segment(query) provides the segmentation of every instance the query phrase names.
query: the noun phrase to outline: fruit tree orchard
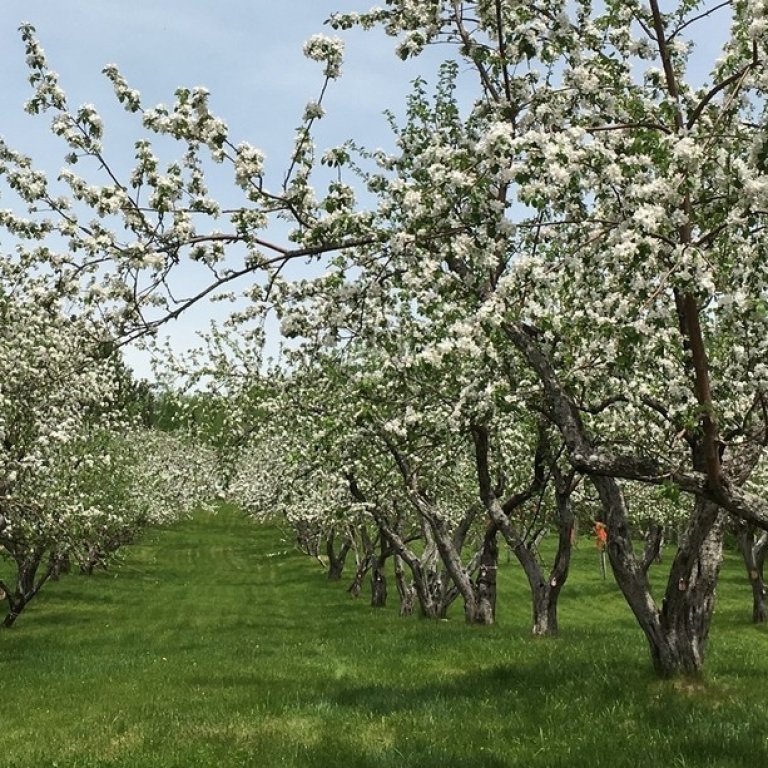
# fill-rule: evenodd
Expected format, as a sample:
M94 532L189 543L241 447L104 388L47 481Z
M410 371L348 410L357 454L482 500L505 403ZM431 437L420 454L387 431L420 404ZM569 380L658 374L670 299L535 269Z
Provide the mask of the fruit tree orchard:
M473 597L457 555L447 547L451 519L434 497L455 462L462 490L470 487L495 527L510 534L509 467L528 472L517 492L537 481L530 428L543 419L550 470L564 506L582 475L599 497L613 572L646 636L656 671L665 675L702 669L727 516L768 529L768 496L750 480L766 442L768 374L766 216L768 201L765 104L768 4L760 0L726 2L467 2L392 0L383 8L331 17L334 30L382 27L397 40L396 55L412 59L439 43L446 59L433 92L416 80L403 123L392 117L396 151L371 151L349 141L316 156L312 128L322 117L325 88L342 73L343 41L316 34L303 52L322 66L321 95L307 106L287 167L274 184L256 146L230 139L226 123L211 112L205 89L179 89L171 106L148 107L114 65L104 69L120 102L146 132L135 148L135 170L120 179L103 150L103 122L92 105L72 109L30 26L22 27L33 92L26 109L50 115L52 131L64 141L66 166L55 179L7 145L0 144L0 169L7 184L30 208L25 216L3 211L1 224L23 244L23 252L69 301L96 307L121 339L142 335L212 293L227 291L245 277L248 304L211 338L243 353L214 357L230 391L236 390L229 373L258 375L261 320L274 311L291 343L281 362L290 372L321 365L350 380L345 428L369 448L376 440L390 461L387 481L430 531L454 584L467 602ZM644 554L634 552L626 483L655 486L688 499L688 511L661 605L651 597ZM698 42L713 23L730 29L703 85L689 73ZM226 209L209 196L205 177L217 163L229 168L243 202ZM176 302L172 284L179 270L195 267L202 280L189 298ZM275 243L266 228L278 216L293 226L287 243ZM352 465L336 467L354 496L361 483ZM308 258L322 267L297 280L289 267ZM162 160L168 137L178 142L178 159ZM425 440L436 454L435 464L425 463ZM511 441L516 428L529 437Z

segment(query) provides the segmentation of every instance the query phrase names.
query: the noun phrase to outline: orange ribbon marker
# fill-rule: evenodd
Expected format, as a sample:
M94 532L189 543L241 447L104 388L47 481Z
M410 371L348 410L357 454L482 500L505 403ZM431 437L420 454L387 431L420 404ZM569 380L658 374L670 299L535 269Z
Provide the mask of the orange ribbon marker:
M606 527L603 523L599 521L595 523L594 529L596 537L596 545L599 552L604 551L607 541L608 536Z

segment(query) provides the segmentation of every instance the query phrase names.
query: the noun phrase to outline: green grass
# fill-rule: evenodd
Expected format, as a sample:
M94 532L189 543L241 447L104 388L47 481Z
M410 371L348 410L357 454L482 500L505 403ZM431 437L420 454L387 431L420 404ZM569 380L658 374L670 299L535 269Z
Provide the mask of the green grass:
M661 682L653 677L644 641L613 582L600 580L594 545L583 540L561 600L561 637L554 641L531 638L527 588L517 565L502 563L497 627L465 627L459 606L450 621L433 623L397 617L394 593L389 608L377 611L345 595L345 583L327 583L317 563L287 549L273 529L255 527L234 512L200 516L171 530L155 532L127 551L120 566L90 578L70 576L48 586L12 629L0 633L0 765L10 768L249 766L439 767L568 766L768 766L768 723L765 700L768 661L766 628L750 626L750 592L737 559L727 560L703 683Z

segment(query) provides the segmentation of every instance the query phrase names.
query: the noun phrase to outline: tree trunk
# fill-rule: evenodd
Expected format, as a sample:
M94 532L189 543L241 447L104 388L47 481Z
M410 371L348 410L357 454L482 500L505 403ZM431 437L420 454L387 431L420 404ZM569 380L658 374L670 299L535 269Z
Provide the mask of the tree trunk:
M533 618L533 625L532 632L534 636L545 637L552 637L557 636L559 629L557 608L560 591L559 587L553 587L548 583L540 583L535 590L532 590Z
M372 566L371 587L372 585L371 602L371 607L385 607L387 599L387 582L385 570L385 565L388 558L392 553L392 547L388 545L384 537L380 537L379 554L374 554L371 560Z
M353 543L351 536L345 531L338 554L335 551L335 534L332 529L326 540L326 552L328 559L328 579L332 581L337 581L341 579L347 555L352 547Z
M573 474L564 477L554 462L552 466L557 514L558 546L553 567L546 575L538 557L538 546L542 537L537 533L532 540L523 538L513 539L515 532L507 520L502 527L505 537L512 548L526 575L531 593L533 620L532 632L536 636L555 636L559 633L558 614L558 604L559 596L568 576L573 545L572 533L575 517L570 499L573 488ZM495 518L500 519L501 512L496 506L491 505Z
M764 565L768 551L768 532L763 532L759 540L755 546L755 553L756 567L759 575L759 579L754 581L759 582L759 599L756 603L753 613L753 621L756 623L762 623L766 622L766 590L764 580ZM753 590L755 590L755 583L753 583Z
M9 608L8 612L4 618L1 626L4 628L9 628L13 625L23 609L24 605L23 604L18 607L14 606L14 608Z
M434 542L427 526L423 523L422 530L424 537L424 550L420 557L406 546L401 537L391 531L387 531L387 536L396 554L410 569L412 577L412 586L406 588L404 579L401 579L400 586L403 590L400 600L407 599L410 590L411 612L413 603L413 595L417 599L422 617L431 619L440 618L440 603L435 599L440 590L439 576L436 568L437 552ZM401 615L407 615L407 611L403 609L401 602Z
M435 599L436 584L435 583L435 572L428 573L422 564L417 562L415 568L411 565L413 577L413 585L420 609L420 615L424 618L432 619L441 618L440 605Z
M652 598L643 561L635 556L632 546L626 503L618 481L607 477L594 477L593 481L600 495L607 518L608 534L607 550L616 580L646 637L654 670L659 676L667 678L680 675L697 676L702 673L715 598L715 589L721 563L725 516L713 502L697 498L684 534L681 538L670 572L661 611Z
M752 591L753 612L752 617L753 623L766 623L766 590L763 573L766 550L768 546L768 533L763 533L758 541L756 538L756 532L753 526L737 522L736 535L738 546L743 558Z
M101 566L105 568L106 553L101 552L97 547L93 546L89 548L87 556L84 561L80 565L80 572L85 575L92 575L97 565Z
M502 534L507 545L515 554L524 569L532 593L533 631L535 635L554 635L558 632L557 603L560 592L568 576L572 548L575 518L569 498L575 488L575 470L564 475L558 465L559 455L552 452L547 429L540 426L534 464L533 481L527 490L512 495L502 504L498 496L503 489L497 491L491 480L489 459L490 451L490 435L486 426L476 425L472 428L480 497L494 525ZM537 519L541 504L537 507L537 517L520 526L512 524L510 515L530 498L534 492L543 493L547 483L546 472L547 467L553 483L557 514L558 548L554 565L547 578L538 559L538 545L547 532L542 519Z
M52 562L36 583L36 576L45 551L39 550L30 555L24 556L14 556L17 570L15 590L0 581L0 591L5 592L5 599L8 605L8 611L1 626L8 628L12 626L22 612L36 595L54 571Z
M693 518L705 518L712 521L706 534L700 544L687 547L690 531L681 543L674 561L661 611L662 626L665 632L665 642L657 647L652 645L652 658L656 671L663 676L670 676L681 672L687 675L699 675L702 671L705 658L711 621L715 603L716 586L722 561L723 539L726 516L711 502L697 500Z
M372 591L371 596L371 607L385 607L387 599L387 583L386 576L383 565L383 561L377 562L372 571L371 582Z
M475 590L475 614L472 619L472 623L490 625L495 623L496 609L498 557L497 530L495 525L491 524L486 531L480 555L480 561L478 573L474 586Z
M412 585L406 582L405 575L405 570L403 566L403 559L399 554L395 553L394 558L394 564L395 580L398 592L400 602L399 613L400 616L408 616L413 615L415 595L415 591Z
M356 550L357 562L355 575L347 590L353 598L357 598L361 594L364 578L371 567L376 545L382 536L381 532L376 540L372 540L365 527L362 527L360 531L360 545ZM362 559L360 556L360 547L362 547Z
M400 615L408 615L412 613L414 595L418 601L421 615L432 619L440 617L440 607L435 598L440 592L439 576L435 567L438 559L438 552L429 526L421 517L420 522L422 539L425 546L420 556L414 553L408 546L402 535L400 515L394 527L390 525L381 510L373 505L371 512L383 537L395 556L395 570L401 602ZM406 585L402 566L404 562L410 570L412 577L412 585ZM350 486L355 497L365 500L355 483L351 481Z
M533 616L533 627L532 631L535 636L556 636L558 632L557 603L565 578L559 579L553 574L547 579L532 547L520 541L514 548L514 552L526 575L531 592Z
M334 559L329 561L327 577L329 581L336 581L340 580L343 572L344 564L344 559Z
M299 550L313 557L318 557L320 553L318 533L308 521L304 520L299 520L294 524L296 537L296 542Z
M8 610L1 625L0 626L7 628L12 626L24 608L26 603L24 599L24 595L20 593L18 589L12 591L11 587L0 581L0 593L8 606Z
M475 588L468 568L465 567L461 559L461 552L449 531L445 520L423 499L419 499L417 506L432 533L436 546L448 577L440 579L437 585L440 590L439 595L439 618L444 618L448 608L459 593L463 599L465 620L469 623L475 623L478 617L478 613ZM455 591L449 587L449 582L453 583Z
M664 541L664 527L655 521L649 521L647 529L644 535L645 547L642 563L643 569L647 572L652 564L662 562L662 552Z
M751 581L753 596L753 623L766 623L766 588L763 580L759 575Z
M358 598L361 594L364 578L370 568L370 560L366 556L357 566L355 575L347 590L352 598Z
M52 552L50 556L50 562L51 572L50 579L53 581L57 581L63 573L70 573L71 569L71 564L69 555Z

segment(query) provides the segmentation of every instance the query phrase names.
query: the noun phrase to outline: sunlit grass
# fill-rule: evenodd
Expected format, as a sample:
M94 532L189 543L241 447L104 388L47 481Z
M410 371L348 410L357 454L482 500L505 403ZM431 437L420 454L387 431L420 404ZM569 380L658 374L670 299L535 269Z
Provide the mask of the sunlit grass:
M720 592L707 672L703 683L661 682L653 678L644 641L614 584L600 578L595 547L583 540L562 598L561 637L554 641L531 638L527 587L516 564L501 563L498 625L491 628L465 627L459 609L448 622L398 618L395 603L380 611L347 597L344 584L326 582L318 564L290 550L274 530L255 527L232 511L200 516L172 530L156 532L128 550L121 565L91 578L69 576L49 586L10 631L0 632L0 765L12 767L163 766L533 766L768 766L768 731L764 704L768 641L765 628L750 626L750 593L736 558L728 558Z

